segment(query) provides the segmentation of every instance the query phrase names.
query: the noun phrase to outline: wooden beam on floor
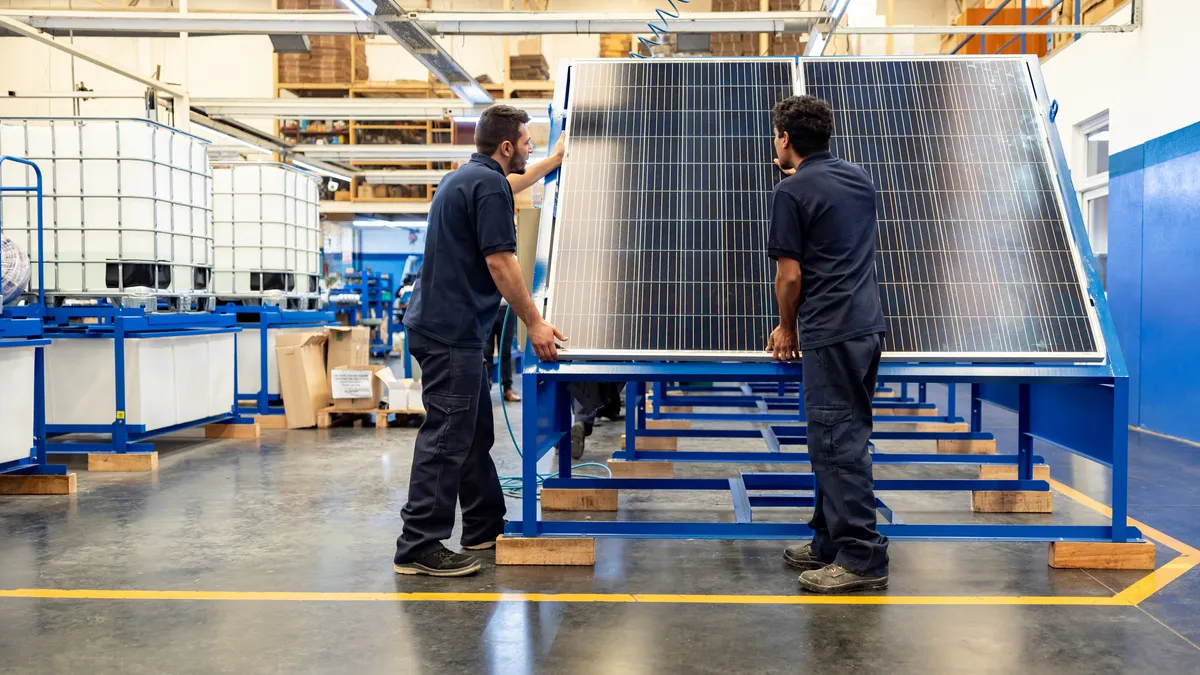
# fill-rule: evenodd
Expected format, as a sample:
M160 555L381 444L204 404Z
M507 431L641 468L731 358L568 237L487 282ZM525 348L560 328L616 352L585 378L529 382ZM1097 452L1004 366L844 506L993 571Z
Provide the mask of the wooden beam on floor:
M541 492L541 503L543 510L564 511L583 511L616 512L618 508L618 490L612 489L584 489L544 488Z
M996 439L940 439L936 441L938 454L967 454L990 455L996 454Z
M1155 566L1155 545L1151 542L1050 542L1048 561L1050 567L1062 569L1106 569L1129 570L1153 570Z
M673 462L655 461L644 461L640 460L630 461L615 459L609 459L606 464L614 478L674 478L674 466Z
M984 480L1018 480L1018 468L1014 465L980 465L979 479ZM1050 466L1042 464L1033 466L1033 480L1049 480L1050 476Z
M101 472L149 472L158 470L159 459L157 451L146 453L98 453L88 454L88 471Z
M0 475L0 496L37 495L68 495L76 493L77 485L75 472L62 475Z
M256 439L260 437L260 427L258 423L252 424L214 424L206 425L205 430L206 438L213 439L222 438L245 439Z
M969 424L965 422L957 423L933 422L916 423L916 431L921 432L970 432Z
M259 415L254 417L256 423L262 431L264 429L271 430L284 430L288 429L285 415Z
M496 541L496 565L580 566L593 566L595 562L595 538L557 538L553 537L513 538L501 536Z
M1053 513L1053 494L1049 491L971 491L971 507L973 512L980 513Z
M675 420L653 419L646 419L646 428L654 430L687 430L691 429L691 421L687 420Z
M636 450L676 451L678 439L675 437L661 437L639 436L636 439ZM626 448L626 436L622 433L620 446L622 450Z

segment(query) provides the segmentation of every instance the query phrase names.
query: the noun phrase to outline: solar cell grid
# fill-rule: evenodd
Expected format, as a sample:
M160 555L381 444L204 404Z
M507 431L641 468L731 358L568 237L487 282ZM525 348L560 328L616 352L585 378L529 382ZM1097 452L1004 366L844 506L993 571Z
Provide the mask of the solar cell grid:
M549 317L572 338L567 356L763 358L762 348L776 321L772 264L764 254L771 191L780 176L773 166L771 107L794 91L795 65L791 60L612 60L574 63L570 78L568 126L572 148L563 166L550 268ZM879 187L879 276L889 332L884 351L900 356L981 360L1036 354L1052 358L1098 357L1094 330L1023 63L1018 60L802 60L805 90L832 102L835 112L834 154L864 165Z

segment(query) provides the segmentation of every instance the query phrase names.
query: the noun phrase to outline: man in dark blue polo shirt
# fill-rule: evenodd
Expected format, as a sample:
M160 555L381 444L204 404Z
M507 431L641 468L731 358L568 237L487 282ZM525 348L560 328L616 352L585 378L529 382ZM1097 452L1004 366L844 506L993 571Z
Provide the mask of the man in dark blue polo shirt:
M424 260L405 318L410 353L420 363L426 419L417 434L407 503L403 509L404 530L398 540L394 564L396 573L463 577L481 569L477 558L447 550L442 544L453 532L456 502L461 501L463 525L462 546L469 550L491 548L503 530L506 504L490 452L494 439L489 380L484 348L503 297L527 327L530 343L541 361L557 360L556 342L567 338L541 317L530 296L516 257L513 191L507 176L524 173L532 145L526 112L507 106L494 106L484 111L475 129L476 152L468 163L447 176L440 184L430 208Z
M781 322L772 334L767 349L780 361L796 360L803 349L803 390L807 424L807 443L817 488L812 543L790 546L784 557L791 566L805 570L798 579L802 588L813 592L830 593L887 588L888 576L887 538L878 534L869 439L872 431L872 407L885 325L875 267L877 253L876 190L865 169L833 156L828 150L834 122L829 104L810 95L785 99L774 108L776 163L787 174L774 191L767 253L777 261L776 291Z

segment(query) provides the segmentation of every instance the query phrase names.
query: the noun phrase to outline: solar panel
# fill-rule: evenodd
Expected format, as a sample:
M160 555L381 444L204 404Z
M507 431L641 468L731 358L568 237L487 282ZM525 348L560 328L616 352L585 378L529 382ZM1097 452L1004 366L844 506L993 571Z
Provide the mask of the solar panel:
M835 112L834 154L862 165L872 175L879 193L879 257L877 267L888 330L884 348L888 353L991 356L1028 354L1082 358L1098 350L1077 256L1067 229L1025 63L1017 59L919 60L807 60L803 65L805 92L830 101Z
M773 168L771 107L795 90L795 63L791 59L578 61L571 68L567 105L571 149L561 173L550 258L547 316L571 338L565 358L763 358L765 341L778 319L773 286L774 266L764 254L771 192L781 175ZM834 154L864 165L879 187L879 275L888 327L885 356L915 360L1100 359L1078 256L1067 228L1025 63L1017 59L802 59L806 91L831 101L835 111Z
M779 175L773 164L771 109L777 101L795 93L795 61L788 59L734 61L673 59L575 62L570 77L568 131L571 149L563 167L550 273L548 317L570 337L568 357L600 352L608 355L745 356L745 352L761 352L777 318L773 287L774 264L764 255L770 196Z

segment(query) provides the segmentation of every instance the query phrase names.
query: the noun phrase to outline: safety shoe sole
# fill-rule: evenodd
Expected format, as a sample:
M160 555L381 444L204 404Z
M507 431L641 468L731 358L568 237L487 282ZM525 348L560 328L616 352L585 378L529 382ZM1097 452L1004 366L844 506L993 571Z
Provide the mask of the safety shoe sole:
M457 577L468 576L476 573L481 569L481 565L477 560L473 564L463 568L447 570L439 570L422 565L418 563L394 564L394 570L397 574L406 575L426 575L434 577Z
M572 426L571 433L571 454L573 459L581 459L585 451L586 435L586 429L582 423L578 423Z
M476 544L470 545L463 544L462 548L466 550L477 551L492 549L496 547L496 539L491 540Z
M888 586L888 577L857 580L833 586L824 586L810 583L801 576L798 581L801 588L812 593L825 594L835 594L855 592L885 590Z
M787 565L793 568L805 571L816 570L822 569L829 564L813 559L807 559L803 560L792 558L785 553L783 557Z

